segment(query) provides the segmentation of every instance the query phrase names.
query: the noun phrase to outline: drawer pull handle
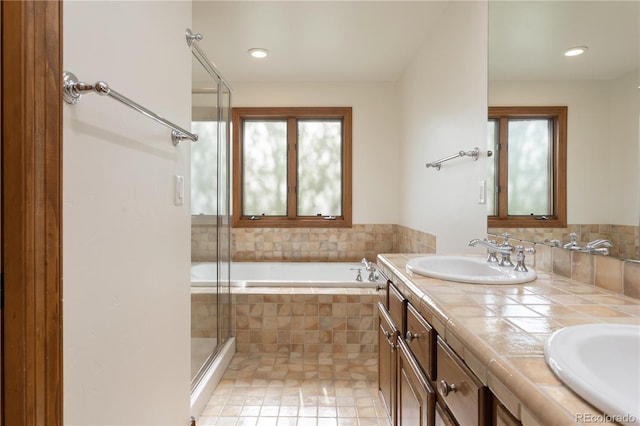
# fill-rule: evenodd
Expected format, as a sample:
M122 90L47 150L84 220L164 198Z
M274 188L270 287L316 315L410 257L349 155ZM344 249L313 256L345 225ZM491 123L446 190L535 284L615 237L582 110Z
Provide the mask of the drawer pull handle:
M376 284L375 290L377 291L384 290L386 289L386 285L380 284Z
M389 341L387 341L390 347L392 353L393 352L394 352L396 348L396 346L393 342Z
M391 341L394 336L394 334L393 333L386 330L383 330L383 333L386 338L387 342L390 346L392 353L396 348L395 342Z
M438 384L438 390L440 394L444 397L445 397L450 393L454 393L458 390L455 384L448 384L445 380L441 380Z
M405 338L409 344L412 340L417 339L421 336L420 335L419 333L412 333L411 331L407 331L406 336L405 334Z

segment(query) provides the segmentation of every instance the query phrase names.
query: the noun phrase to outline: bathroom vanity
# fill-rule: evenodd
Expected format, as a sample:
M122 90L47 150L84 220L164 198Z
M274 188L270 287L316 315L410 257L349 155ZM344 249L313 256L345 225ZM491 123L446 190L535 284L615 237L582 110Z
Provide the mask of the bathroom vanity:
M393 425L539 425L586 424L603 417L603 413L579 397L557 379L544 361L544 345L548 337L557 330L571 325L601 322L631 324L640 324L640 304L638 300L609 292L562 277L541 273L534 282L512 285L486 285L466 284L421 276L407 271L406 262L421 255L388 254L378 256L378 265L390 281L378 304L379 368L379 390Z

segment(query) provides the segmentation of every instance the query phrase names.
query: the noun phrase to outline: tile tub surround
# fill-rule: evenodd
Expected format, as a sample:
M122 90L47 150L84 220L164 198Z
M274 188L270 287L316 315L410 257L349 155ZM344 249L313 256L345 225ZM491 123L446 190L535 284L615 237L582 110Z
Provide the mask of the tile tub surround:
M528 241L521 240L516 244L517 239L513 238L510 245L521 244L526 247L533 247L536 251L535 256L527 255L527 264L533 267L538 271L551 273L575 280L588 285L607 290L634 298L640 299L640 260L626 260L614 257L566 250L541 244L534 244ZM489 234L488 238L493 239L497 238L495 234Z
M415 253L435 253L435 236L399 225L389 224L357 224L350 228L232 228L232 261L359 261L364 257L374 260L378 253L402 252ZM216 259L216 227L212 225L193 223L192 228L192 237L191 242L192 261L211 261Z
M640 301L623 295L553 274L539 273L537 280L526 284L489 286L463 284L408 274L405 270L406 261L419 255L388 254L379 256L378 263L393 279L400 289L479 378L524 425L571 425L582 424L579 419L603 415L561 383L547 366L544 357L544 343L554 331L567 326L590 323L640 324Z
M374 289L357 288L343 289L295 287L283 288L262 288L258 287L240 288L233 287L232 292L232 322L235 332L237 353L293 353L318 354L377 353L377 337L374 305L380 297Z

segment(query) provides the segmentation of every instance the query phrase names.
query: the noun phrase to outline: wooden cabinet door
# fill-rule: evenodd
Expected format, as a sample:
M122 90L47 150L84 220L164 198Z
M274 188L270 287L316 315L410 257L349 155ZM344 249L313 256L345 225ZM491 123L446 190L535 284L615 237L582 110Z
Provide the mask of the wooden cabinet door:
M490 424L491 400L489 389L481 383L448 345L438 337L437 348L437 387L439 396L460 425L468 426L484 426Z
M399 339L398 344L398 407L397 424L401 426L431 426L435 425L435 394L426 377L417 363L403 339Z
M379 363L378 386L380 394L392 424L396 424L396 416L397 364L396 345L398 340L399 332L383 304L378 302L378 327Z

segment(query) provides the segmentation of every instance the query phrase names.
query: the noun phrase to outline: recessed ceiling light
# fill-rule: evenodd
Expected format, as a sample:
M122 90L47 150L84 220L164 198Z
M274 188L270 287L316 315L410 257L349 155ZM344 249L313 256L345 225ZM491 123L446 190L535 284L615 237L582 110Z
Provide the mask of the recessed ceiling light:
M588 50L588 46L575 46L577 47L572 47L568 49L564 52L564 55L569 57L576 56L580 55L584 53Z
M267 49L261 48L252 48L248 50L248 53L254 58L260 59L264 58L268 56L269 52Z

